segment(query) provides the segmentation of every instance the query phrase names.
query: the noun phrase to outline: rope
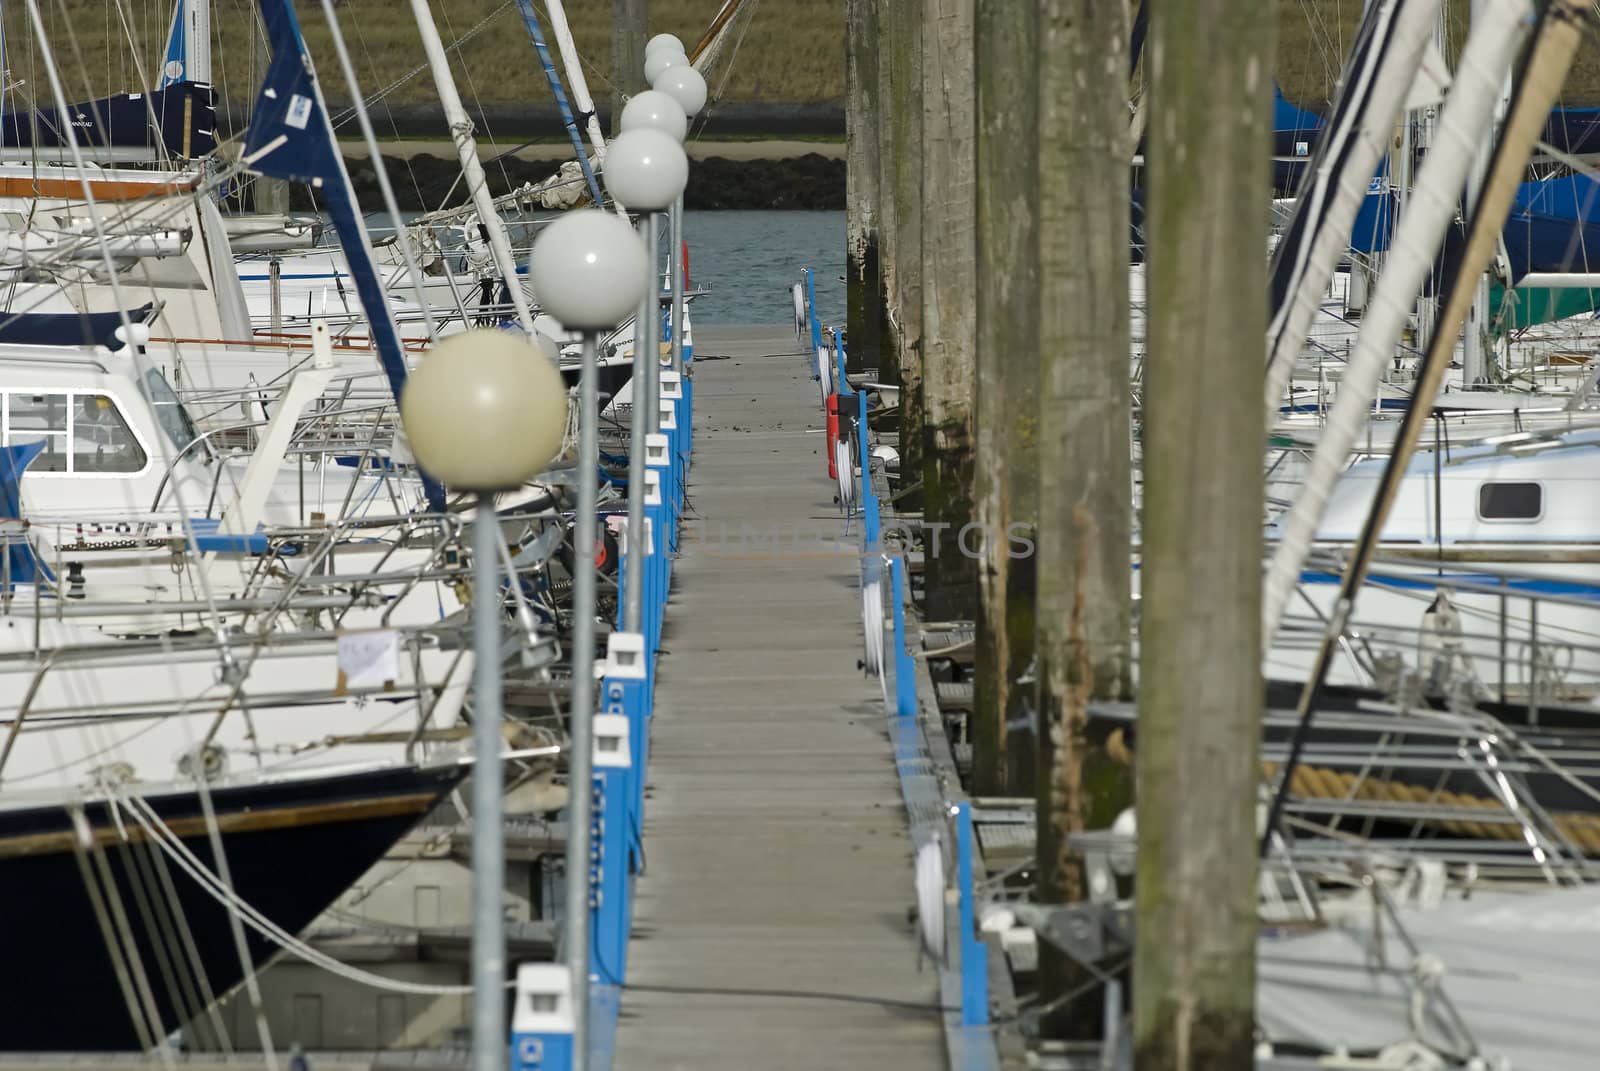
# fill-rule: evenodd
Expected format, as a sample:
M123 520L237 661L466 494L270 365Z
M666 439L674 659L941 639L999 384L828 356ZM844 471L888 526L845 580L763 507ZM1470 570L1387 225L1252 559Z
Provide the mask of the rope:
M1297 766L1291 779L1290 788L1293 794L1304 799L1335 799L1440 806L1489 812L1506 810L1504 802L1497 799L1438 788L1427 788L1379 778L1361 777L1351 773L1321 767ZM1519 825L1496 822L1481 822L1465 817L1449 818L1423 818L1424 824L1455 835L1503 841L1522 841L1525 834ZM1559 811L1550 815L1551 822L1569 840L1590 855L1600 855L1600 815ZM1269 780L1277 776L1277 763L1262 763Z
M226 886L166 825L146 800L135 796L119 798L145 831L200 888L265 939L306 962L344 979L374 988L407 994L431 996L463 996L473 993L472 985L433 985L398 981L350 966L304 942L278 925Z

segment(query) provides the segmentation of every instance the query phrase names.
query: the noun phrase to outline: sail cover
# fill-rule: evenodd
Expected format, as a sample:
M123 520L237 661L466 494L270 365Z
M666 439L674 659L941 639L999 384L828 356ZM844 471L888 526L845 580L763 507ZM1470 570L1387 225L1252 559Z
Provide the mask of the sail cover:
M292 0L258 0L273 57L257 100L242 159L253 172L307 184L317 189L336 230L366 315L380 362L398 406L407 374L404 353L383 286L373 263L371 244L337 146L310 55L305 46ZM430 509L440 512L445 508L441 485L424 474L423 481Z
M155 310L152 302L124 313L114 312L90 313L17 313L0 315L0 344L24 344L58 346L104 346L110 349L120 348L121 344L115 337L115 332L122 326L124 314L131 325L147 323Z
M92 154L94 149L148 149L153 157L163 151L169 156L195 159L216 149L215 116L215 91L211 85L185 81L151 93L126 93L68 105L64 115L57 107L6 113L0 120L0 144L7 148L66 148L65 124L70 122L80 146Z

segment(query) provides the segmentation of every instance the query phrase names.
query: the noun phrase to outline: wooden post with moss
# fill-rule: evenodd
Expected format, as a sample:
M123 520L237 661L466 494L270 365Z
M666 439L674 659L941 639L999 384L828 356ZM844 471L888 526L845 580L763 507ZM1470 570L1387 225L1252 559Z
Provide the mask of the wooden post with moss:
M921 360L923 474L926 616L933 621L975 619L977 598L977 541L968 527L973 522L973 396L976 388L975 149L976 140L974 46L975 0L925 0L922 34L922 333Z
M880 59L882 114L888 140L880 147L880 163L890 187L884 191L891 256L883 262L889 302L890 348L900 389L899 437L901 492L920 485L922 478L922 188L924 171L922 149L922 28L924 0L881 0L880 21L886 31L887 61ZM914 509L920 501L920 493L912 493L899 503L900 510Z
M1034 655L1035 526L1038 496L1037 409L1039 304L1037 203L1039 194L1038 148L1038 7L1032 3L980 3L976 15L977 92L976 155L976 362L977 368L975 506L985 538L978 574L979 590L972 739L974 748L971 789L975 795L1020 795L1033 781L1034 735L1029 732L1007 733L1007 723L1027 722L1035 698L1025 683ZM1018 753L1008 757L1008 742Z
M643 71L644 55L648 32L648 0L612 0L612 16L611 133L614 137L620 130L620 115L626 100L646 88Z
M1129 236L1128 171L1130 160L1127 102L1130 22L1125 4L1103 0L1043 0L1039 41L1040 290L1049 297L1041 306L1038 349L1039 499L1037 623L1039 738L1037 898L1059 904L1083 899L1082 870L1067 841L1070 833L1107 825L1129 800L1130 772L1113 764L1089 732L1089 700L1125 698L1131 693L1131 614L1130 348L1128 310ZM1085 976L1069 960L1041 947L1041 1000L1049 1002L1082 985ZM1062 1004L1040 1026L1047 1036L1081 1035L1100 1026L1092 1002Z
M1267 201L1270 196L1270 119L1274 58L1271 8L1252 0L1191 0L1152 5L1150 33L1151 121L1148 128L1148 356L1145 383L1138 769L1138 840L1134 1028L1135 1062L1142 1071L1187 1071L1247 1067L1251 1064L1255 981L1258 737L1263 695L1260 654L1264 430L1259 403L1262 342L1266 325Z
M880 328L882 322L878 206L879 198L878 73L880 44L876 0L847 0L846 124L847 279L847 371L854 373L879 368Z

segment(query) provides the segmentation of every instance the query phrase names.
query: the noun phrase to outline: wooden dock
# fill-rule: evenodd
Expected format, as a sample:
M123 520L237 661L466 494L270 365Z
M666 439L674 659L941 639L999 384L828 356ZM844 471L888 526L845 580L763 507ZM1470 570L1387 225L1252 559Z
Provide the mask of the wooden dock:
M862 676L858 539L846 535L827 475L821 412L806 353L786 327L697 331L695 373L696 451L659 672L645 821L646 871L638 880L627 988L623 993L613 1066L619 1071L835 1069L935 1069L945 1063L937 972L918 958L910 842L878 685Z

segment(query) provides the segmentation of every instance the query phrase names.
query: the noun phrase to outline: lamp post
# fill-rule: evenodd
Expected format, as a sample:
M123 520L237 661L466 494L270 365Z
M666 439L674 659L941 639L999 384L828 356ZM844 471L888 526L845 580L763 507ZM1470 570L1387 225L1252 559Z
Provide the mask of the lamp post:
M683 249L683 200L681 194L671 207L669 222L669 257L671 268L671 367L681 374L683 369L684 278ZM653 91L663 93L675 100L687 117L692 119L706 103L707 90L703 77L690 65L682 65L664 69Z
M544 309L582 337L579 400L578 500L574 539L575 560L569 750L569 788L564 949L572 980L574 1044L572 1068L576 1071L586 1068L588 1052L589 914L589 874L592 762L591 722L594 703L595 548L596 472L598 464L597 347L599 333L613 328L628 314L649 284L651 267L637 239L624 220L596 208L569 212L541 232L531 250L529 280Z
M650 280L636 316L634 336L635 356L631 388L632 414L629 455L628 520L623 601L623 629L639 633L642 621L645 473L644 442L657 427L659 361L658 352L659 298L655 214L675 202L687 182L687 159L677 139L655 126L640 125L622 132L610 145L605 168L606 187L618 202L641 212L639 226L649 264ZM642 124L647 115L659 114L664 122L677 119L670 99L662 95L661 113L636 111L634 121Z
M560 448L565 427L566 392L558 369L521 334L481 328L449 337L436 345L408 378L401 400L401 417L414 455L425 468L449 487L478 493L473 538L474 747L472 868L474 921L471 954L474 1071L502 1071L506 1063L504 897L504 848L501 713L499 544L493 493L519 486L547 466Z

